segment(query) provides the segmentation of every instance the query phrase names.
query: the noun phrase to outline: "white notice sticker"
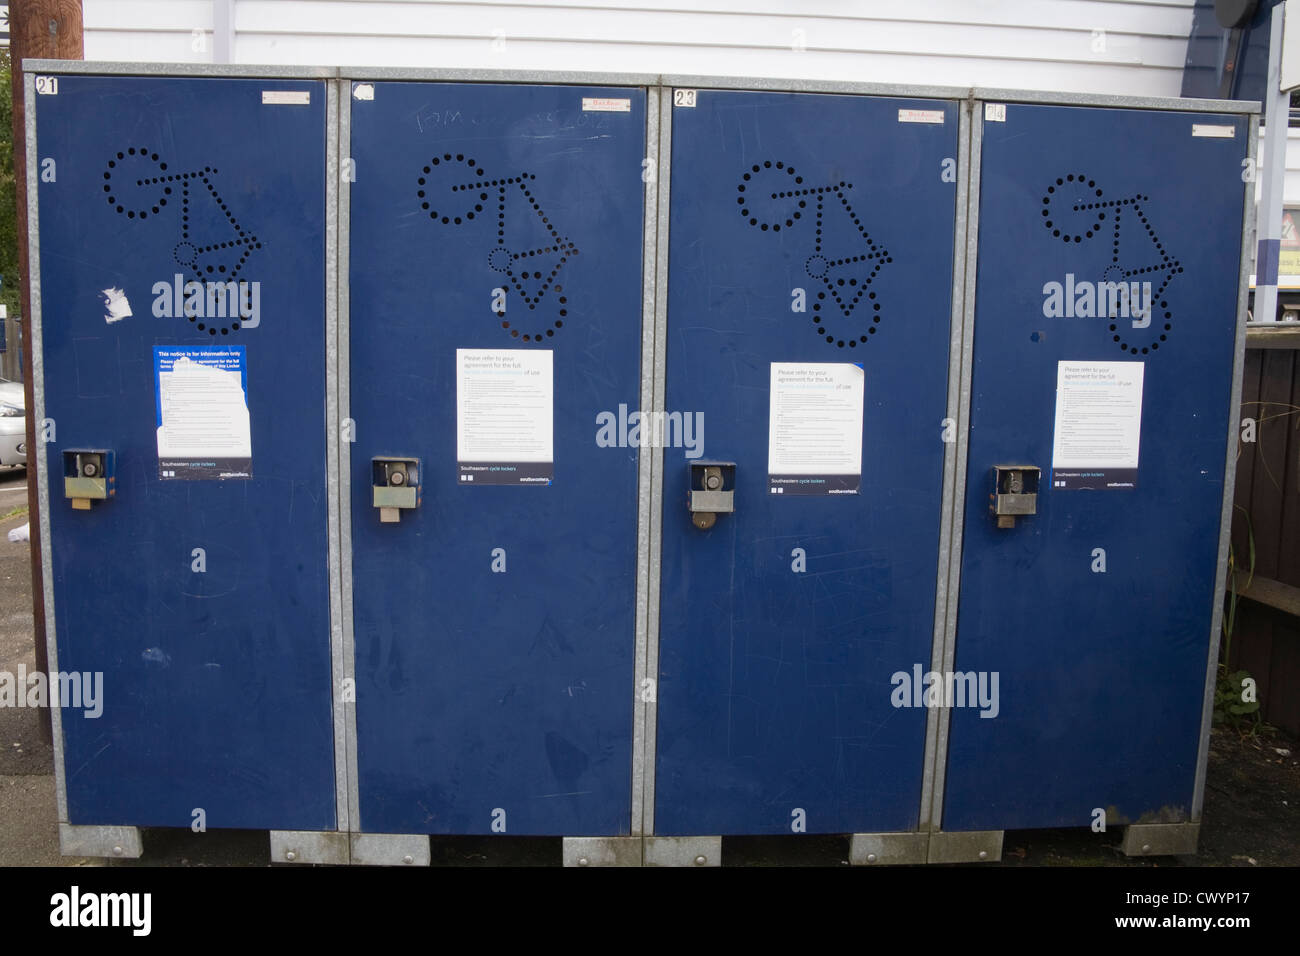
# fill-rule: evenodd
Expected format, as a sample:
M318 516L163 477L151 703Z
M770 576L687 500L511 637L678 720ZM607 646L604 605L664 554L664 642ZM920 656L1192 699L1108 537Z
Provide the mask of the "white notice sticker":
M1060 489L1098 489L1135 488L1137 484L1142 410L1144 362L1072 362L1060 361L1058 372L1052 467L1052 487Z
M1192 131L1193 137L1230 138L1235 138L1235 127L1228 125L1206 124L1193 124Z
M251 478L251 428L247 397L247 369L244 346L154 347L157 452L160 478L186 480Z
M984 118L986 122L1006 122L1006 104L992 103L985 103Z
M582 102L582 110L587 111L618 112L631 112L631 100L627 98L591 98L583 97Z
M553 351L457 349L456 356L458 481L463 484L549 485L553 478Z
M942 124L945 122L944 112L940 110L900 109L898 111L898 123Z
M278 90L262 90L262 105L310 105L310 91Z
M855 363L772 363L770 375L769 429L769 494L787 495L858 494L861 470L865 371Z

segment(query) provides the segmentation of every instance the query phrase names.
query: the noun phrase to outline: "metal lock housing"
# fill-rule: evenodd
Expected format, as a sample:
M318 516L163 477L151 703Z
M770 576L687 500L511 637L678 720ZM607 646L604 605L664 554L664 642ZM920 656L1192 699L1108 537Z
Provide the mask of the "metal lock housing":
M92 500L106 500L115 495L115 455L110 449L74 449L63 451L65 497L71 500L72 507L77 510L90 510Z
M421 498L420 473L420 460L413 458L389 457L372 457L372 505L379 510L381 523L396 523L400 521L401 510L418 508Z
M993 466L994 490L990 497L990 513L996 517L998 528L1014 528L1017 517L1037 514L1037 499L1041 469L1035 465L1010 465L997 465Z
M719 513L734 513L735 462L702 460L688 463L689 474L688 495L688 508L692 516L692 523L702 531L712 527Z

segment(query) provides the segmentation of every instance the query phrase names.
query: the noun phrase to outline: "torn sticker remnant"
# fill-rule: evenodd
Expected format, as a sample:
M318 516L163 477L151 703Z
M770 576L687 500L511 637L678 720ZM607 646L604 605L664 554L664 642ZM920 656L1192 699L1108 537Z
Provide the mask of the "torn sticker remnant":
M129 302L123 290L116 288L102 289L100 293L104 298L104 307L108 310L103 319L110 325L132 315Z

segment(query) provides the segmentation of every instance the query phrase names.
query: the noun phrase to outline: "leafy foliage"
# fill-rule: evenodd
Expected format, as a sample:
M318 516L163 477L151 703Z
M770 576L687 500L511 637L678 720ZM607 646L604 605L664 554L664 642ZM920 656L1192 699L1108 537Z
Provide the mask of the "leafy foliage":
M1242 700L1244 682L1250 678L1249 671L1241 670L1228 674L1226 665L1220 665L1220 672L1216 688L1214 711L1214 723L1226 723L1238 730L1253 715L1257 715L1260 707L1258 700L1246 702Z
M1213 710L1213 723L1227 725L1238 731L1245 730L1253 734L1260 723L1258 694L1253 700L1245 700L1245 685L1252 677L1245 669L1229 672L1237 608L1239 597L1237 585L1237 557L1234 550L1229 551L1227 582L1228 586L1227 603L1222 624L1223 636L1222 657L1218 667ZM1250 515L1246 513L1249 550L1246 585L1252 580L1255 567L1255 547Z
M17 200L14 177L14 153L12 127L11 69L10 50L6 47L0 49L0 281L0 301L7 305L10 316L21 314L21 296L22 286L18 267Z

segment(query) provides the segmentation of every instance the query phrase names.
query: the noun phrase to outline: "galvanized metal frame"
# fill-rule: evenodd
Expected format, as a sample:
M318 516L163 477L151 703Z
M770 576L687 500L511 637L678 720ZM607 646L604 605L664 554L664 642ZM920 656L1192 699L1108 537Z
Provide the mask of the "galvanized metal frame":
M892 98L934 99L957 101L969 98L970 88L938 85L910 85L851 81L786 79L682 74L665 74L658 79L665 89L680 88L758 92L839 94Z
M144 853L140 831L136 826L72 825L60 821L58 828L60 852L63 856L98 857L130 859L138 858Z
M374 82L403 81L546 85L553 86L579 86L643 87L650 89L660 85L660 78L657 74L640 73L490 69L375 67L344 66L337 69L337 75L345 81Z
M408 865L427 866L431 864L432 843L428 834L398 834L354 832L349 835L350 864L359 865L396 866Z
M338 267L340 182L339 143L339 85L337 80L326 80L326 145L325 170L326 200L325 289L327 467L330 618L331 679L336 803L336 832L346 833L350 830L351 810L349 800L351 774L347 763L345 681L351 670L344 647L340 557L341 553L340 536L341 521L338 476L340 465L340 418L336 383L339 369L339 274ZM345 864L349 860L345 852L343 858L331 861Z
M26 73L58 74L154 76L166 78L198 77L223 78L330 80L340 75L338 69L328 67L202 63L171 63L68 60L27 58L23 60L22 69Z
M1237 325L1235 337L1222 503L1216 574L1211 617L1211 628L1204 694L1200 740L1198 749L1191 809L1191 822L1198 825L1202 813L1218 662L1233 513L1247 325L1249 284L1252 261L1251 239L1254 233L1256 212L1254 183L1244 183L1243 188L1242 248L1239 276ZM1247 157L1253 159L1257 155L1259 127L1257 116L1251 115L1248 120Z
M323 831L301 831L269 830L270 862L310 864L348 864L350 857L347 833L339 830Z
M975 252L969 243L967 227L971 189L972 100L958 102L959 116L958 147L951 292L947 421L941 424L944 435L949 427L953 429L953 441L946 443L944 451L942 504L932 647L931 671L944 672L951 657L950 607L955 610L956 595L949 590L952 559L954 553L953 536L953 515L961 510L954 504L958 494L964 494L964 470L967 436L965 423L969 394L969 379L962 377L967 364L964 346L967 342L965 323L968 258ZM944 768L939 758L946 754L947 710L928 707L927 712L918 830L928 833L934 826L930 812L936 790L942 790Z
M850 836L849 851L849 863L854 866L869 865L912 865L927 863L930 833L922 830L913 831L874 833L854 833Z
M39 513L36 517L41 550L43 586L42 598L45 615L45 635L48 667L52 674L59 671L49 512L49 481L44 438L45 405L40 270L39 163L36 115L35 72L28 70L24 75L27 210L28 218L28 284L30 292L29 333L31 340L33 395L35 408L37 447L28 449L28 455L37 459ZM61 708L51 706L50 710L58 819L61 829L69 824Z
M1060 106L1080 106L1186 112L1230 114L1256 113L1260 112L1260 104L1253 101L1224 100L1193 98L1134 96L1119 94L1059 93L976 86L972 88L969 95L976 101L998 103L1036 104Z
M567 867L618 866L635 867L643 865L643 839L638 835L629 837L565 837L562 841L562 864Z
M971 98L967 103L969 130L963 167L967 183L961 308L959 362L955 416L957 432L954 461L955 475L949 514L949 549L944 588L946 595L943 631L939 641L937 671L946 673L954 669L957 614L959 602L969 440L969 421L972 384L975 296L978 254L979 208L983 122L982 103ZM945 852L935 844L942 841L942 812L951 714L947 708L932 708L936 727L935 750L930 759L930 804L922 812L923 821L931 834L931 862L935 861L934 852Z
M340 582L342 617L343 683L351 692L345 704L344 728L348 815L351 847L362 827L359 805L359 783L357 752L354 610L353 603L353 572L351 486L352 443L356 440L356 428L350 409L350 184L343 189L341 181L338 205L337 285L338 295L337 362L336 387L341 440L346 425L348 438L346 450L341 447L337 472L340 522ZM352 82L340 79L337 156L340 173L351 163L351 122Z
M631 789L632 799L630 833L634 838L644 836L647 774L653 791L653 745L648 749L652 759L647 763L647 727L654 723L657 675L649 667L650 624L651 608L657 613L657 578L651 601L651 526L654 459L662 450L656 447L638 449L638 496L635 647L633 758ZM657 316L658 212L660 182L661 88L648 86L646 110L647 169L653 173L644 186L642 283L642 335L639 409L653 409L655 392L651 373L657 353L656 320Z
M650 837L655 833L655 790L656 780L659 637L663 525L663 448L654 446L650 449L651 477L649 539L649 569L646 666L653 699L646 706L643 788L642 835L647 838L644 860L652 866ZM668 287L668 265L670 229L672 130L672 88L660 85L658 99L659 123L657 208L655 212L657 244L654 266L654 286L655 290L653 375L650 408L653 413L664 412L666 372Z
M722 855L722 836L690 836L670 837L647 835L644 841L644 865L648 867L720 867Z
M1197 851L1200 827L1200 822L1184 822L1171 824L1130 824L1125 826L1121 844L1122 852L1128 856L1157 856L1194 855Z

